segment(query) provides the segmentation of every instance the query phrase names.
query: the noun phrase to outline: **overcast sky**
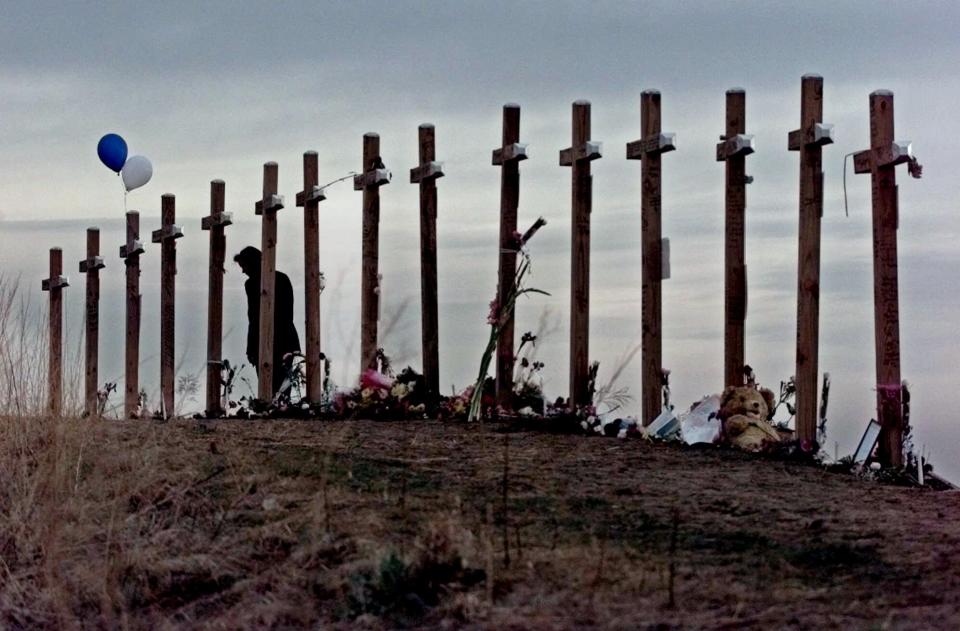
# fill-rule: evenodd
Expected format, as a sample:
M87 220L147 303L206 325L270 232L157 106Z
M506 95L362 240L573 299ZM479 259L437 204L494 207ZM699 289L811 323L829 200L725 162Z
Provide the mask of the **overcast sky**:
M849 442L872 412L872 283L868 177L848 173L851 218L843 217L842 156L868 146L868 93L882 87L896 94L896 137L911 140L926 171L919 182L900 172L904 375L916 381L916 414L926 417L928 439L960 441L945 392L955 387L958 301L958 183L960 7L956 2L508 2L46 3L6 1L0 22L0 213L3 270L39 277L46 262L39 251L62 244L70 270L82 255L82 227L96 219L106 229L123 215L119 180L96 160L96 141L114 131L154 162L154 181L129 195L129 208L143 211L145 229L153 229L162 193L173 193L189 236L180 243L181 259L203 267L207 250L198 219L208 212L209 180L225 179L228 205L240 222L228 236L230 252L257 239L252 204L260 196L262 163L279 162L281 191L290 201L302 185L301 155L317 149L322 183L359 168L363 132L380 132L382 154L396 179L381 191L385 311L409 305L392 337L418 366L417 190L406 174L417 161L417 124L436 124L438 158L447 164L440 182L441 343L447 383L466 384L485 336L483 317L495 285L499 169L490 166L490 151L500 143L500 107L509 100L522 104L521 140L529 143L531 159L522 163L521 224L544 214L550 223L533 244L535 283L554 296L520 308L520 328L533 328L546 305L560 328L544 351L550 395L565 394L569 250L569 170L557 166L558 151L570 144L570 102L584 97L593 103L593 139L604 142L604 158L594 163L592 354L609 371L622 351L639 340L639 163L624 160L624 144L639 137L639 97L644 88L661 90L664 130L677 132L678 151L663 157L663 233L673 241L673 278L665 284L665 363L673 368L681 406L713 388L722 376L722 292L723 166L714 161L714 146L724 125L724 91L737 85L747 90L747 132L756 135L757 151L746 163L756 182L748 188L748 358L770 385L793 373L798 155L786 150L787 133L798 126L800 76L811 71L825 76L824 120L836 124L836 144L824 148L825 192L822 369L841 375L832 404L852 418L838 433ZM356 331L361 198L344 182L321 205L322 266L341 291L324 295L325 345L345 351ZM281 266L302 279L298 209L291 204L281 213ZM203 277L185 277L181 263L180 287L202 307ZM56 220L60 231L8 227L21 220ZM201 315L186 317L193 324L190 343L202 350ZM638 361L624 376L634 394L640 394ZM104 251L116 272L115 239L104 237ZM58 243L36 242L43 233Z

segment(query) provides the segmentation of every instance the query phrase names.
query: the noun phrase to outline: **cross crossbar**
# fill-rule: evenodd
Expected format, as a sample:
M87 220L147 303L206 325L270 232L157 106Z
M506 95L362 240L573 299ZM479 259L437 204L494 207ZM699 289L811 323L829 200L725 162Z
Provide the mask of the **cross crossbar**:
M93 256L79 262L79 271L82 273L102 269L106 267L102 256Z
M444 176L443 167L443 162L435 161L430 161L410 169L410 183L417 183L424 181L434 180Z
M181 226L171 224L164 226L160 229L152 231L152 243L161 243L168 239L177 239L182 238L184 234Z
M42 280L42 291L50 291L64 288L69 286L69 277L62 275L58 275L50 278Z
M811 146L825 146L834 142L833 131L834 125L815 122L804 129L799 129L789 132L788 139L788 149L791 151L797 151L804 147Z
M120 246L119 251L119 257L125 259L132 256L143 254L145 251L142 241L137 239L127 241L127 244Z
M735 156L741 155L745 156L754 153L755 149L754 140L754 136L746 134L737 134L731 137L721 136L721 142L717 144L716 151L716 161L724 161Z
M868 173L875 167L881 167L891 165L897 165L909 162L913 158L912 141L894 141L889 146L869 149L854 154L853 158L855 174Z
M323 201L327 199L325 192L325 187L318 185L314 185L308 190L301 191L296 194L296 206L300 207L304 207L306 203Z
M202 230L206 231L210 230L214 227L224 227L232 225L232 212L223 212L221 213L216 213L202 218L201 225Z
M560 166L572 166L574 162L587 161L592 161L602 157L602 142L588 141L578 146L567 148L560 151L560 155L559 162Z
M354 176L354 190L360 191L369 188L376 188L383 185L389 184L392 178L392 174L387 168L375 168L365 172Z
M520 161L528 159L527 148L527 143L512 143L500 148L494 149L492 153L492 165L499 166L512 161Z
M642 139L627 143L626 148L626 159L641 159L646 155L657 153L665 153L676 149L675 133L664 132L652 135Z
M266 208L267 212L275 212L284 208L284 196L277 194L270 194L263 199L255 203L255 214L259 216L263 214L264 203L266 203Z

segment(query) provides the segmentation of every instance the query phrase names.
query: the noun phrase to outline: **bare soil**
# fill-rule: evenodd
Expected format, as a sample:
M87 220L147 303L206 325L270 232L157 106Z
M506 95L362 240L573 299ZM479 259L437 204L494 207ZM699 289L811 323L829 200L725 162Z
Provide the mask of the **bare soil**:
M717 448L696 449L631 440L498 431L498 427L432 422L183 421L160 425L117 421L86 426L86 450L62 473L74 489L48 500L48 516L35 515L37 536L0 534L0 627L254 628L729 629L960 629L960 492L897 487ZM9 492L5 509L27 511ZM40 464L48 445L28 446Z

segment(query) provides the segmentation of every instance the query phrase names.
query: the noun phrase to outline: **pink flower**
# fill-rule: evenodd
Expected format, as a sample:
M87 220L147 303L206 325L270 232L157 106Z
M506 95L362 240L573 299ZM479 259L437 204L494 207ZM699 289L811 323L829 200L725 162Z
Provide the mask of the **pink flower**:
M373 369L367 369L361 374L360 381L361 387L366 388L382 389L389 390L392 386L394 381L392 378L382 374Z

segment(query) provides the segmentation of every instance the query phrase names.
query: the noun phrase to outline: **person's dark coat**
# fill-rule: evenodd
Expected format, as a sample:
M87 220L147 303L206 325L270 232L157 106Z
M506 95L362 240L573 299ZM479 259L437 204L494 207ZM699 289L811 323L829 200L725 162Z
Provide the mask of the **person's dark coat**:
M299 338L294 322L294 298L292 285L288 276L277 270L275 277L274 347L273 360L273 391L277 391L285 376L283 365L283 358L285 354L301 350ZM259 356L260 278L260 274L255 274L245 281L248 309L247 360L259 371Z

